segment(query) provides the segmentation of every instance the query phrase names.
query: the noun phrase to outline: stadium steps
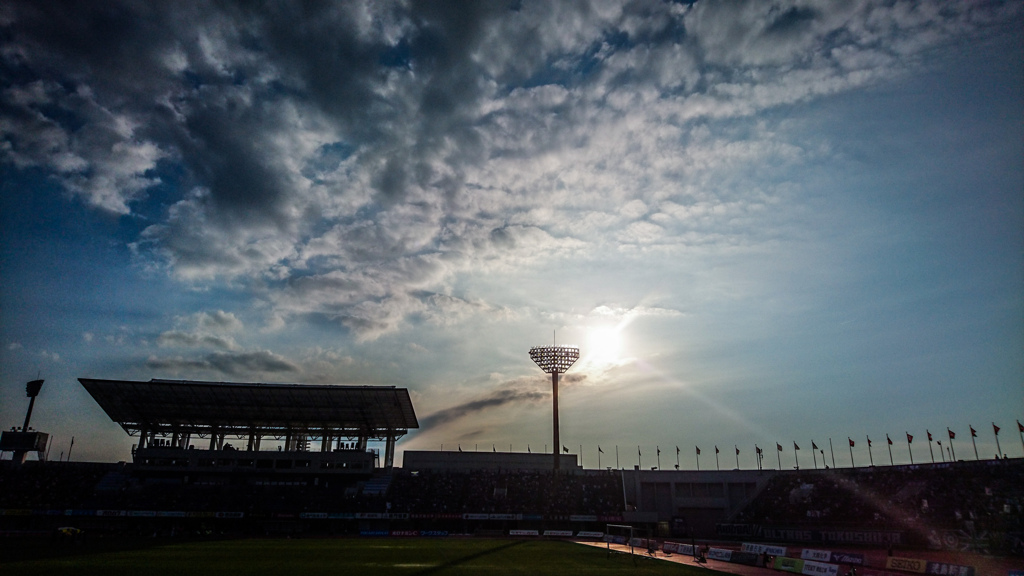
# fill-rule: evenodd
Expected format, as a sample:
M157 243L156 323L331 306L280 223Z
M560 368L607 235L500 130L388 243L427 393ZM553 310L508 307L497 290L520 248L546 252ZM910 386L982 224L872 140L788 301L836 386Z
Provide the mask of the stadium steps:
M919 495L926 489L926 482L910 482L897 492L894 498L895 501L900 502L915 502Z
M392 481L392 475L382 475L380 476L376 476L367 481L363 487L362 490L363 495L373 496L386 495Z
M120 472L107 472L98 482L95 487L95 490L99 492L109 492L120 491L126 485L130 478L128 475Z

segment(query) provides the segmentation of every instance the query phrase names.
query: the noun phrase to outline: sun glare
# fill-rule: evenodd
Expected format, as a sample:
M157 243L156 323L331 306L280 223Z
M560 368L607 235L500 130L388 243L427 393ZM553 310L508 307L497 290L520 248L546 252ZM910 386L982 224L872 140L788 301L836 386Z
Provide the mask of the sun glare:
M618 361L621 353L622 344L619 330L607 327L593 328L588 331L586 355L594 362L600 364L611 364Z

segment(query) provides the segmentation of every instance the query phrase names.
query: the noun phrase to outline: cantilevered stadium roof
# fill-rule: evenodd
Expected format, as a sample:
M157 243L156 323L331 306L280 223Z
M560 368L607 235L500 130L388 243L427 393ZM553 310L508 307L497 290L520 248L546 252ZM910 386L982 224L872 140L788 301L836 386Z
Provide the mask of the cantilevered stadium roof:
M205 382L173 380L130 381L79 378L80 382L110 418L128 431L143 429L153 430L175 428L238 430L249 428L269 429L324 429L362 431L369 432L418 428L418 422L407 389L390 386L360 386Z

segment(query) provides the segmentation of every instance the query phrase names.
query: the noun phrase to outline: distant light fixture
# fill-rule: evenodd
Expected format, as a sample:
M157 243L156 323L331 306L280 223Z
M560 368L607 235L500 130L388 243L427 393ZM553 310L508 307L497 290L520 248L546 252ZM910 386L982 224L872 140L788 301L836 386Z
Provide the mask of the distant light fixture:
M531 358L544 372L552 374L553 406L553 438L554 470L560 469L560 458L558 449L561 445L559 439L558 406L558 375L567 371L579 358L579 347L553 346L538 346L530 349Z

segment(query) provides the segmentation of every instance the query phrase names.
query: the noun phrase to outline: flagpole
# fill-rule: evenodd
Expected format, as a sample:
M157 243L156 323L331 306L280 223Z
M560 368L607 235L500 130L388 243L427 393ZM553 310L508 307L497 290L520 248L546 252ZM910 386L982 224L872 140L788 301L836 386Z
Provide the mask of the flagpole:
M760 459L760 451L759 447L755 444L755 459L758 471L759 470L761 470Z
M598 468L600 471L601 467L601 449L599 445L598 446Z
M994 422L992 422L994 433L995 438L997 443L997 458L1002 455L1001 447L1000 446L998 434L999 428Z
M870 440L869 436L866 435L867 442L869 450L869 460L870 466L874 467L873 466L872 446L872 442Z
M794 454L796 467L799 471L798 451L798 447L794 440Z
M893 461L892 452L892 442L888 434L887 435L887 446L890 457L890 462L891 466L894 465Z
M696 451L696 463L698 472L700 470L699 465L699 459L700 451L699 447L696 447L695 445Z
M941 441L936 441L940 449L940 455L942 459L942 462L945 463L946 461L945 453L943 447L941 443Z
M777 458L779 466L778 470L782 471L781 462L781 445L777 443Z
M976 456L976 460L980 459L978 455L976 444L976 432L973 426L969 425L971 435L972 443Z
M853 457L852 448L854 445L854 441L852 441L852 439L848 437L849 448L851 459L851 467L855 468L854 458Z
M676 446L677 462L676 467L675 465L676 470L678 470L680 466L680 450L678 446Z
M738 445L734 445L735 450L736 464L738 470L739 468L739 463L738 459L739 453Z
M948 434L950 439L948 448L951 454L951 461L954 462L956 461L955 452L955 448L952 441L955 437L955 433L947 427Z
M640 449L640 447L638 444L638 468L642 470L642 453Z
M619 459L619 452L617 444L615 447L616 459L616 469L622 469L620 468Z
M1017 420L1018 427L1021 440L1022 444L1022 449L1024 449L1024 425L1021 424L1019 420Z
M814 468L817 469L816 458L816 454L817 448L812 438L812 457L814 461Z
M914 462L912 452L911 441L912 443L912 436L908 434L910 432L906 432L907 439L908 443L908 451L910 458L911 463L913 466Z
M836 467L834 457L834 451L831 438L829 438L830 448L831 457L833 465L833 469L834 468Z
M935 463L934 458L934 456L932 446L932 436L928 430L926 428L926 432L928 439L928 443L930 455L932 463Z
M660 446L656 446L656 450L657 466L659 470L661 469L660 464Z
M716 463L716 469L720 471L719 460L719 451L717 447L717 445L715 445Z

